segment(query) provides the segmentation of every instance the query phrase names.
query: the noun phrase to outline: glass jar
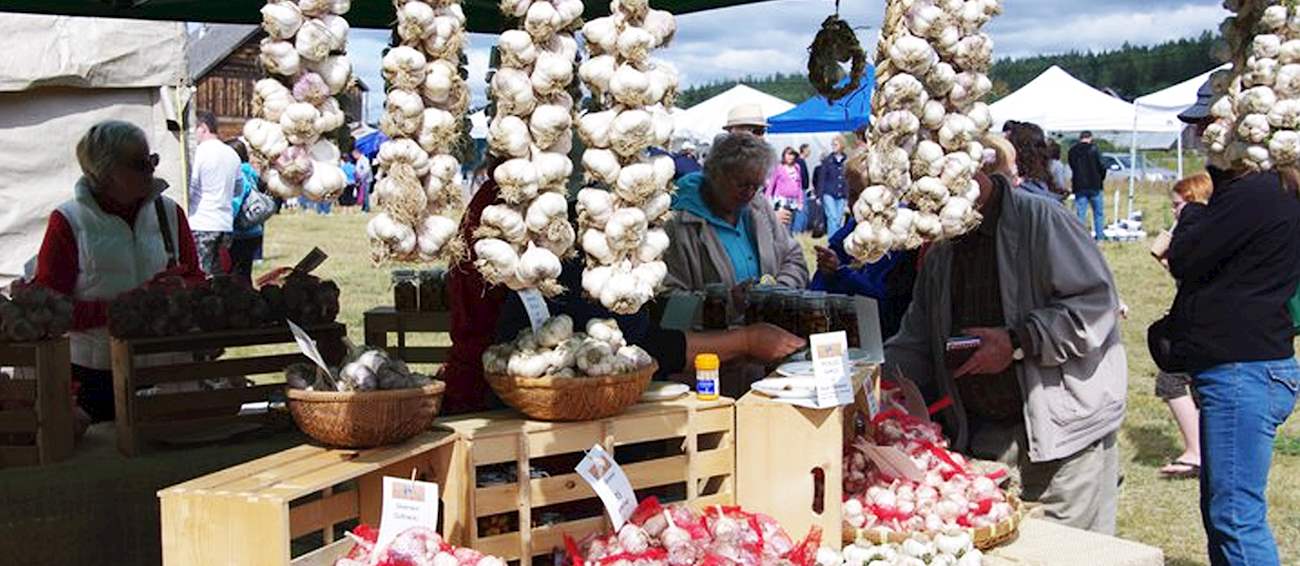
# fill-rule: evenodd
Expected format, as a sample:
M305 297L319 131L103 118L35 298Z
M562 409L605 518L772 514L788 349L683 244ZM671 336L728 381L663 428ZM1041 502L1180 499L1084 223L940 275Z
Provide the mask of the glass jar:
M835 296L834 301L834 327L838 330L846 331L849 348L860 348L861 346L855 301L853 296Z
M764 309L771 293L771 288L764 285L758 285L750 288L747 299L745 318L745 324L756 324L764 321Z
M419 311L424 312L437 312L447 310L448 306L444 300L445 278L445 270L441 269L419 271Z
M781 322L781 327L789 332L798 336L807 336L803 331L803 327L801 321L800 312L802 308L803 296L804 292L797 290L791 290L782 297Z
M394 302L395 309L400 312L417 312L419 303L418 278L415 270L393 270L392 275Z
M706 286L705 296L702 309L702 325L705 330L724 330L728 329L729 294L727 286L723 284L711 284Z
M762 314L763 321L782 327L783 305L784 297L788 290L783 288L773 288L769 292L763 305Z
M831 313L827 294L823 292L809 292L804 295L799 315L800 325L804 337L829 332L831 328Z

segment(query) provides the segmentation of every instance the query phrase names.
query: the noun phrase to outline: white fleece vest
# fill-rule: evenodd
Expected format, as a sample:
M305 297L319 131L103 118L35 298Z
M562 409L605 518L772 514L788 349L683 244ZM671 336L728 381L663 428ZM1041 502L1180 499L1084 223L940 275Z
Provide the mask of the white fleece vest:
M77 245L79 271L73 294L74 299L84 301L100 301L111 300L142 285L167 267L168 257L154 202L157 198L162 200L168 225L168 237L172 239L173 249L178 249L177 205L158 191L143 203L135 218L135 227L129 226L122 218L104 212L92 196L84 180L77 183L74 199L57 208L70 225ZM93 369L108 370L112 368L107 327L69 333L72 363Z

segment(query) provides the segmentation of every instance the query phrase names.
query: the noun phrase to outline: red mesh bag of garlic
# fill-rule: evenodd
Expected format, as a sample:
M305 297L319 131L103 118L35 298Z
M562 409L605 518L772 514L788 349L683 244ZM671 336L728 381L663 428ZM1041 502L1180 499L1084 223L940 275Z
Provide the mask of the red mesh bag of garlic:
M402 532L388 544L381 546L377 544L378 531L367 525L361 525L348 534L356 544L348 554L336 562L334 566L505 566L505 561L497 557L487 556L470 548L457 548L446 542L437 532L425 527L414 527Z

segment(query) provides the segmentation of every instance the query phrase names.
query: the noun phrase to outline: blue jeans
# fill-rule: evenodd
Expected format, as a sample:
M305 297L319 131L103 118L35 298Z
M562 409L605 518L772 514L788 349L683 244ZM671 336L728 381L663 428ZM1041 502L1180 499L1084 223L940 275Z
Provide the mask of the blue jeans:
M1223 364L1194 374L1195 386L1201 397L1200 420L1200 439L1202 452L1201 485L1201 511L1208 538L1209 556L1212 566L1276 566L1280 564L1276 544L1267 521L1266 488L1276 432L1293 411L1300 386L1300 368L1294 358L1280 360Z
M1098 240L1104 239L1105 216L1104 193L1101 191L1091 195L1086 195L1079 193L1075 193L1075 208L1080 221L1087 227L1087 212L1090 205L1093 211L1094 238Z
M838 232L843 225L846 205L846 199L843 197L837 197L823 194L821 198L826 218L828 236L832 236Z
M791 234L798 234L806 231L808 217L807 208L806 206L794 211L790 228Z

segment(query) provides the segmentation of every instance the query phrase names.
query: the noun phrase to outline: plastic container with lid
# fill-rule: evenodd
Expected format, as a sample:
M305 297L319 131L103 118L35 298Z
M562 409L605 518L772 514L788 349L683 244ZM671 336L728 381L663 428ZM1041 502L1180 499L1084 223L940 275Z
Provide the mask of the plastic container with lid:
M392 279L395 309L400 312L417 312L419 308L418 276L414 270L403 269L392 271Z
M716 400L719 396L719 377L720 361L717 355L712 353L701 353L696 356L694 362L696 374L696 387L697 399L703 401Z
M445 270L439 269L420 271L418 275L419 285L419 311L424 312L435 312L447 310L448 306L444 300L445 288Z
M832 313L827 293L822 292L809 292L804 295L799 316L802 335L810 336L814 334L822 334L830 331L832 321L831 317Z
M834 317L833 329L846 331L847 336L847 343L850 348L860 348L861 346L856 307L854 297L838 295L831 298L834 305Z

